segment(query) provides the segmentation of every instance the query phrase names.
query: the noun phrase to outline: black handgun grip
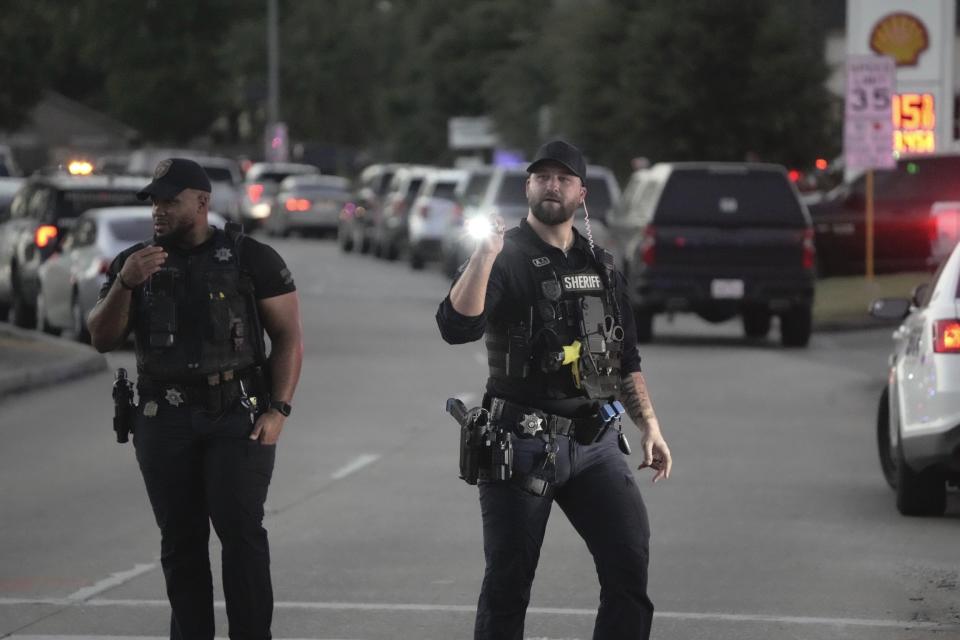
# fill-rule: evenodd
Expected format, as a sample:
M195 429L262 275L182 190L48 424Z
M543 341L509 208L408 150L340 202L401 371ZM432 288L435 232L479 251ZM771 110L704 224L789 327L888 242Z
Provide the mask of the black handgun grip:
M466 426L469 411L463 402L457 398L448 398L446 402L446 411L462 426Z

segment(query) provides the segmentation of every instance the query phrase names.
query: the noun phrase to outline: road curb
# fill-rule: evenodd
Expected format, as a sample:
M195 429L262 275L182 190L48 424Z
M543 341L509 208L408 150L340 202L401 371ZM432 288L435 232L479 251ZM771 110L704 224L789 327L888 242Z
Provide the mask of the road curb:
M6 354L12 362L5 362L0 375L0 399L19 393L52 385L107 370L108 366L105 356L89 346L51 336L38 332L21 329L6 323L0 323L0 350L6 350Z

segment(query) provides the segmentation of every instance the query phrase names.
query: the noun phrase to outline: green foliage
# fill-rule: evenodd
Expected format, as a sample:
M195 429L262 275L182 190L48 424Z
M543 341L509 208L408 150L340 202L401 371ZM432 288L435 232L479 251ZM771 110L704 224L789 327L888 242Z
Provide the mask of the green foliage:
M4 60L0 68L0 130L14 131L27 121L30 111L40 98L46 85L42 59L36 53L50 48L49 25L51 21L45 6L40 2L18 6L11 0L4 0L0 5L4 17L0 22L0 59Z
M666 0L651 0L638 8L610 6L585 35L593 41L621 42L611 55L587 56L579 73L564 82L565 118L577 137L604 145L594 150L604 161L622 172L632 157L645 156L653 160L742 160L750 156L777 162L807 164L814 156L831 151L828 99L824 84L827 74L821 40L809 26L810 17L799 3L787 4L778 0L745 0L734 3L689 0L679 3ZM588 51L582 42L577 50Z
M492 115L504 145L531 153L546 135L561 135L580 145L594 162L603 162L625 175L632 158L741 160L749 154L777 162L807 164L811 158L837 151L836 125L824 86L823 1L751 0L720 2L709 0L553 0L543 3L485 0L280 0L281 117L290 124L292 138L365 150L375 158L432 162L448 161L447 124L450 117ZM47 86L108 113L138 129L149 143L181 143L219 127L218 139L236 141L240 119L249 123L248 142L257 142L266 117L266 0L86 0L80 4L38 0L5 10L0 35L6 63L0 74L0 126L15 127Z

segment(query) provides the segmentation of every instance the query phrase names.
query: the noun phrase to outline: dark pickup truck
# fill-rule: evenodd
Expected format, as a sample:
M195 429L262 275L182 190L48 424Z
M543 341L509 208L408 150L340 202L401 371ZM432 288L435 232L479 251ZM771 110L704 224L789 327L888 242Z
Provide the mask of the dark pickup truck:
M9 210L0 214L0 319L10 318L11 322L20 327L31 328L36 325L36 300L40 291L38 267L58 249L64 233L79 215L90 208L119 205L144 204L136 200L136 192L146 185L143 178L108 176L74 176L60 173L32 175L21 187L14 197Z
M693 312L709 322L719 323L740 315L747 338L763 338L769 333L773 315L779 318L781 344L790 347L806 347L811 333L816 261L810 217L782 166L754 163L662 163L634 174L611 221L613 235L620 238L625 273L637 323L638 341L652 341L654 316L660 313Z

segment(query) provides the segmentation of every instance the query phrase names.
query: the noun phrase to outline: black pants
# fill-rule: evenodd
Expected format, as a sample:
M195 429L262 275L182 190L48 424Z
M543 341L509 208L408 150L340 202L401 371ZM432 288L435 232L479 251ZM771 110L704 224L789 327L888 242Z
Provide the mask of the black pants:
M161 560L172 610L171 640L214 639L213 593L208 547L211 520L222 545L223 584L231 639L269 639L273 605L267 534L262 525L266 497L274 466L275 448L247 438L252 430L250 414L239 405L218 416L184 405L173 407L160 397L155 418L142 415L146 403L141 400L134 436L137 457L161 534Z
M482 512L486 569L479 601L475 629L475 640L522 640L525 615L551 506L555 500L586 543L593 556L600 583L600 603L593 636L595 640L645 640L649 637L654 607L647 594L649 527L644 504L632 472L617 444L617 432L611 428L596 444L584 446L564 437L557 437L556 481L542 498L524 491L515 481L481 483L479 489ZM525 473L539 466L545 456L543 439L514 439L514 472Z

